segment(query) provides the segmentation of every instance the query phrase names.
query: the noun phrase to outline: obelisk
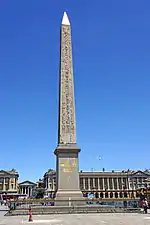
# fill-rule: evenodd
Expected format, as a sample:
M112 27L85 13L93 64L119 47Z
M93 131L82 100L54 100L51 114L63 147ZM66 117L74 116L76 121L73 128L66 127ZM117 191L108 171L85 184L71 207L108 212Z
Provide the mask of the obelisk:
M72 52L71 27L66 11L63 16L61 28L60 47L60 64L59 87L59 109L58 132L58 143L57 147L54 152L56 156L56 172L57 176L56 183L56 200L56 204L59 205L65 204L65 201L68 206L68 201L74 200L79 200L84 198L80 189L79 180L78 155L80 148L78 148L76 141L76 125L75 108L74 85L73 73ZM59 200L66 200L63 202L59 202Z

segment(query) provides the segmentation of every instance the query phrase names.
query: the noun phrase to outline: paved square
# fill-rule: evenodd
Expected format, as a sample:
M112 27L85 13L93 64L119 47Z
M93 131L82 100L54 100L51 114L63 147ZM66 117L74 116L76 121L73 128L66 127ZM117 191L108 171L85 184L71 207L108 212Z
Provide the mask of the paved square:
M55 215L37 216L33 216L33 222L28 222L28 216L4 217L4 212L0 212L0 225L9 225L30 224L36 224L40 225L44 224L53 225L100 225L150 225L150 214L145 215L143 214L106 214L83 214Z

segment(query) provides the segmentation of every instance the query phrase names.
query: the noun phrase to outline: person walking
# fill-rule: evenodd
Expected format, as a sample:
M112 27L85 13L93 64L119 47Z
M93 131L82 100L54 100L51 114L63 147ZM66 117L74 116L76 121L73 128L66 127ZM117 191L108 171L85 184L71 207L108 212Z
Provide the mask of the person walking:
M148 203L147 199L144 199L143 203L144 213L147 214L148 204Z

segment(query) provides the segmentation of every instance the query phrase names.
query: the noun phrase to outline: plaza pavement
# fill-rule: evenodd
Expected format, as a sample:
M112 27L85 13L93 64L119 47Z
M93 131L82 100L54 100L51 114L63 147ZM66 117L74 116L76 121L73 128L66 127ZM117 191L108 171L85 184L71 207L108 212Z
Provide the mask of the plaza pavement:
M7 212L4 212L0 211L0 225L9 225L30 224L36 224L41 225L45 224L50 225L150 225L150 214L145 215L143 214L115 214L111 213L107 214L82 214L54 215L34 216L33 217L33 222L28 222L28 216L19 216L7 217L3 215Z

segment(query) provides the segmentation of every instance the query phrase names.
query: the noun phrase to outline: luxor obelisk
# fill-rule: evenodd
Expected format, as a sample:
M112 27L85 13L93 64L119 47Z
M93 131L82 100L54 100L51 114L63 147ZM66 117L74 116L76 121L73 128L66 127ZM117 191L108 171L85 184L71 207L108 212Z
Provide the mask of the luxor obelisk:
M84 198L80 189L79 180L78 154L80 151L76 143L76 124L75 109L74 86L73 72L72 57L72 49L71 32L71 28L70 23L68 17L66 13L64 13L62 21L61 29L60 48L60 65L59 98L59 110L58 133L58 145L54 152L56 156L56 172L57 176L56 183L56 200L79 200Z

